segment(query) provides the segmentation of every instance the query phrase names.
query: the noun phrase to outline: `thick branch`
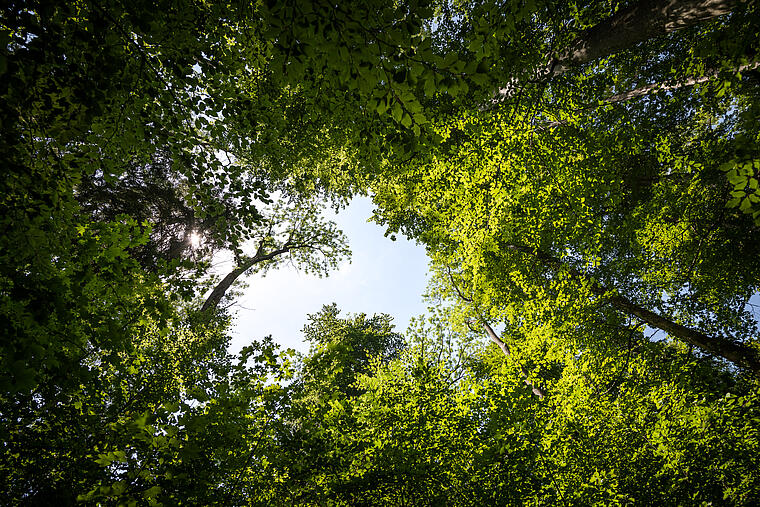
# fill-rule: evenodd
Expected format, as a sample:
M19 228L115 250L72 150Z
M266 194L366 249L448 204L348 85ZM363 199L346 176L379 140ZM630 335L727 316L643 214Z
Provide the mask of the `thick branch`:
M716 77L720 74L721 70L713 69L708 71L702 76L688 78L671 84L665 83L654 83L616 94L603 100L604 104L609 104L623 102L647 95L663 91L671 91L690 86L706 82ZM760 62L753 62L748 64L742 65L732 71L738 73L760 67Z
M674 337L700 348L705 352L719 356L735 364L749 369L760 377L760 359L752 348L736 343L733 339L716 336L708 336L694 329L682 325L638 305L624 296L618 294L588 277L576 269L569 266L550 254L521 245L513 244L502 244L506 248L523 253L539 261L543 264L558 269L565 267L574 278L589 281L591 290L594 294L604 298L607 302L619 310L637 317L649 325L662 330Z
M452 286L455 290L460 299L469 303L472 303L472 299L465 296L464 295L460 290L457 285L453 277L451 270L447 267L447 269Z
M671 91L690 86L706 82L718 75L720 71L713 70L707 73L703 76L688 78L681 81L670 84L662 83L657 83L651 84L616 94L602 101L606 104L610 104L624 102L647 95L657 93L661 91ZM755 69L759 64L754 62L753 64L740 66L737 70L740 72L749 69Z
M584 64L632 47L644 41L670 33L731 12L738 2L734 0L643 0L635 4L619 11L604 21L586 30L569 45L566 49L556 56L550 77L566 72L573 65Z
M509 357L511 354L509 347L505 342L501 340L487 321L481 316L480 321L483 325L486 332L490 340L500 348L505 356ZM546 394L544 390L539 387L534 385L532 381L530 381L528 371L520 364L520 370L522 374L525 384L531 387L533 394L542 399ZM473 300L464 296L455 283L453 276L449 268L447 267L448 273L453 287L460 298L468 303L472 303ZM470 322L466 322L471 331L476 332Z
M619 11L605 20L581 33L575 40L537 71L534 79L547 80L567 72L572 66L584 64L630 48L647 40L727 14L738 4L738 0L643 0ZM498 91L498 96L502 99L512 96L517 88L513 82Z
M263 255L260 248L255 256L246 260L231 272L215 287L202 306L201 312L205 312L216 307L229 289L236 280L240 276L253 266L258 263L273 259L278 256L291 250L292 246L287 244L283 247Z

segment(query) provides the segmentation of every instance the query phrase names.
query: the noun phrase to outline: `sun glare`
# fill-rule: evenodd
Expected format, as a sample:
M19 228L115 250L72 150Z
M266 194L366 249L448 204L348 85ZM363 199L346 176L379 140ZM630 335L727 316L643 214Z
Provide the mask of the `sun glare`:
M194 249L199 247L200 245L200 239L201 241L200 235L196 232L192 232L190 236L190 243L192 248Z

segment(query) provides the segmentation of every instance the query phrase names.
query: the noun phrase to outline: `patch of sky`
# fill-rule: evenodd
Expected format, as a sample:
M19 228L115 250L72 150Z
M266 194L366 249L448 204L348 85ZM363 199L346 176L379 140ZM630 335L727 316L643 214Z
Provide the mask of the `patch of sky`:
M423 247L400 236L394 241L384 236L384 228L367 221L372 214L373 205L369 198L355 198L350 205L336 214L328 210L326 216L335 221L347 236L352 252L351 262L345 261L325 279L305 274L286 264L264 275L255 274L246 278L247 286L231 310L236 314L229 352L236 353L253 340L269 335L284 348L292 348L304 353L309 349L301 331L306 323L308 314L318 313L323 305L335 302L343 315L359 313L374 314L385 313L391 315L397 331L405 332L411 318L425 313L426 307L422 299L428 280L428 261ZM232 266L218 266L221 273Z

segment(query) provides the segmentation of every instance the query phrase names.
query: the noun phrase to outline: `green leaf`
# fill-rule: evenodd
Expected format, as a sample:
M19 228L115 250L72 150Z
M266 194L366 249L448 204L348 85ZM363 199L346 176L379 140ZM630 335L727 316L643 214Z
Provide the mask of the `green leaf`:
M449 52L444 59L442 63L442 67L447 68L451 67L453 65L458 61L458 57L457 53L453 52Z
M392 117L398 122L400 122L403 114L403 110L401 105L397 102L395 102L392 111Z
M424 88L424 92L427 97L434 97L436 90L435 77L432 75L425 80Z

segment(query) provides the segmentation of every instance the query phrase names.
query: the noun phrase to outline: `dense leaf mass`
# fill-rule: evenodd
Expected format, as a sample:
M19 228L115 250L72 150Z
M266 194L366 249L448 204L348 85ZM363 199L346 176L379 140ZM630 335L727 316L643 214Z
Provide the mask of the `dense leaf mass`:
M760 505L760 175L760 17L757 2L733 1L370 0L356 3L303 0L247 2L11 0L0 7L0 462L0 504L16 505ZM312 347L303 355L281 350L265 330L237 355L229 353L233 304L243 277L287 265L325 276L350 255L346 237L322 212L369 193L376 204L374 221L421 243L430 257L429 313L400 334L387 314L342 315L334 303L309 316L303 334ZM221 257L234 263L226 274L213 267Z

